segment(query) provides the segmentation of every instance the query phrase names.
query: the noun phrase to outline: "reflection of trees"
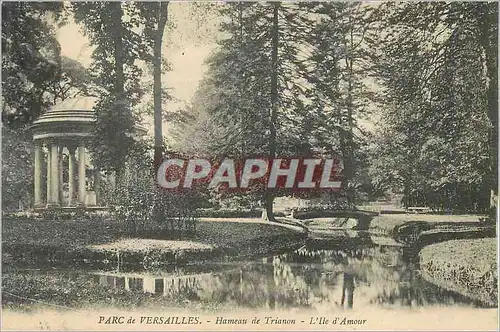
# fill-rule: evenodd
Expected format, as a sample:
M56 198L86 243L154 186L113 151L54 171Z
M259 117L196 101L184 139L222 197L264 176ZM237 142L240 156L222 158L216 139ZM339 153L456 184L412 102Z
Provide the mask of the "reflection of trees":
M342 296L341 301L341 305L344 306L346 294L347 292L347 305L348 309L353 307L353 303L354 289L355 288L354 281L354 277L352 274L344 273L343 276Z
M309 287L306 278L315 278L311 273L313 271L306 266L290 265L284 256L280 255L273 259L273 268L274 272L277 298L280 306L288 307L293 306L304 306L308 305L309 299Z
M358 294L357 306L365 304L411 306L417 306L436 303L452 303L458 299L456 295L433 286L422 280L417 274L415 266L403 259L401 248L376 246L354 247L347 248L321 249L312 250L305 248L277 256L265 258L260 262L243 264L231 269L201 274L162 277L148 276L120 277L112 278L108 275L99 278L101 284L138 291L159 294L179 300L186 299L204 302L220 303L246 307L266 307L270 309L286 307L314 306L322 302L329 304L337 303L341 290L340 306L353 308L354 292Z
M400 277L399 282L395 282L391 284L386 284L385 287L381 287L376 297L371 300L371 303L375 303L381 305L392 305L412 307L440 304L445 304L450 305L457 302L470 303L471 301L460 295L438 287L427 282L420 277L416 268L414 265L408 265L400 268Z
M336 288L338 283L337 276L340 273L344 273L345 277L343 284L344 297L347 292L348 306L352 308L352 303L354 288L354 274L357 280L362 281L366 279L365 275L371 264L371 259L374 249L369 247L364 248L340 249L328 250L324 249L310 250L303 248L292 253L288 253L280 256L282 263L288 265L295 275L302 276L306 287L305 290L308 294L308 299L312 296L313 301L318 302L328 301L333 303L333 297L332 290Z
M275 268L275 262L280 259L277 257L273 259L272 269L267 267L265 278L266 292L267 296L266 307L270 309L276 309L276 298L277 282L280 277ZM267 259L263 262L267 264Z
M163 294L170 297L175 298L179 298L193 300L200 300L198 293L200 289L200 283L199 278L193 276L193 277L170 279L155 279L155 289L157 285L159 287L154 291L164 289ZM161 280L163 280L163 287L159 286L162 285Z
M261 264L253 264L244 266L236 271L227 271L223 273L217 273L212 276L210 297L213 301L228 303L235 303L240 306L251 307L266 307L270 309L281 307L287 307L307 304L307 288L303 276L297 276L289 265L284 262L281 256L264 258Z
M341 305L346 304L348 308L353 308L353 302L355 283L361 283L363 287L370 287L375 293L368 302L381 305L418 306L436 303L453 303L457 296L443 290L436 291L435 287L422 280L417 274L415 265L407 261L407 256L403 257L403 248L379 246L369 246L356 248L327 250L323 249L313 250L302 249L282 256L282 260L286 260L293 267L298 266L293 270L296 274L304 276L304 280L309 287L310 293L320 302L326 301L330 303L335 303L335 296L333 290L338 287L337 275L342 274L342 292Z
M197 295L200 288L199 278L192 276L170 277L158 277L147 275L142 276L138 275L125 276L119 275L107 274L103 273L95 278L96 282L103 286L126 290L134 292L142 292L165 296L177 299L186 299L195 300L200 298Z

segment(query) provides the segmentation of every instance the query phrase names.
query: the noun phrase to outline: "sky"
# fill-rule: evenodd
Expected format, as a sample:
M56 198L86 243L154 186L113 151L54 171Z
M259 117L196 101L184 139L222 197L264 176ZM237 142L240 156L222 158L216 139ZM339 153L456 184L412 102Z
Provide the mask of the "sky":
M209 14L202 15L198 14L203 8L198 8L192 3L178 1L169 3L169 16L170 26L164 35L163 50L163 55L171 64L172 70L164 74L162 78L163 84L171 90L171 94L176 98L177 102L171 102L163 106L166 110L173 111L178 109L191 100L203 75L207 69L204 63L205 59L211 54L216 47L217 33L217 20L213 15ZM83 32L82 27L70 20L70 23L57 30L57 38L60 43L62 55L78 61L87 68L91 62L92 46ZM152 119L146 119L145 126L151 127ZM164 125L164 133L168 134L168 126Z

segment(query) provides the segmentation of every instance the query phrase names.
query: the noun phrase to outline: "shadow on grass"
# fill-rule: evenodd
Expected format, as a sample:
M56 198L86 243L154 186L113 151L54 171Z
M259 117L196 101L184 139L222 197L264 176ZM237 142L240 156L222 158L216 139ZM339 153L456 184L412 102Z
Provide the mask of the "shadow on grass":
M199 221L196 226L196 230L193 234L183 235L157 227L146 229L138 233L133 233L129 231L125 224L117 221L37 221L33 220L15 221L4 220L2 230L2 243L7 244L23 244L30 245L34 244L60 246L72 246L70 247L109 243L124 238L140 238L196 241L206 244L218 245L249 240L272 235L280 235L285 236L296 233L286 228L260 222L258 218L253 222L237 222L229 220L207 221Z
M194 261L209 260L217 257L261 255L272 252L294 248L305 240L306 235L286 228L260 222L258 218L255 222L246 222L225 220L215 221L199 221L195 234L174 239L171 233L155 229L139 235L129 233L124 224L116 221L103 221L99 222L87 221L76 222L72 221L63 222L55 221L34 221L30 220L13 222L5 221L3 227L3 251L11 265L22 261L52 264L70 264L85 261L99 262L108 261L114 264L120 264L127 260L134 264L142 264L146 257L168 264L188 263ZM152 239L169 241L164 244L156 242L151 244ZM131 239L130 247L127 242L123 247L123 240ZM96 245L106 245L105 248L95 248Z

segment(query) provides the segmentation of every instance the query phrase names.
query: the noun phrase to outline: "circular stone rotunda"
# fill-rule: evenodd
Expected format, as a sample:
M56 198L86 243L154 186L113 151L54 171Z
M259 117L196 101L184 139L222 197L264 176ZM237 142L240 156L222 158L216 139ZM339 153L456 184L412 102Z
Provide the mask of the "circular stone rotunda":
M36 147L35 152L34 179L34 209L57 208L74 208L78 207L93 208L102 207L100 191L102 171L98 166L93 164L87 149L91 139L96 120L95 112L93 109L97 101L96 98L84 96L65 100L50 109L33 122L31 128ZM145 134L145 128L136 126L140 134ZM46 177L42 175L44 167L46 171ZM41 164L46 162L46 168ZM46 190L41 189L45 184Z

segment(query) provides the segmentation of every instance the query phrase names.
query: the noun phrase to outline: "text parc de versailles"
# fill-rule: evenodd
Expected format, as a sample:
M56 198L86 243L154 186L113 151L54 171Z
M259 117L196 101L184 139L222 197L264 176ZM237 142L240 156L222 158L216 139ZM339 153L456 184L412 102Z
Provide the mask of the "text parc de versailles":
M137 319L133 317L127 318L124 316L100 316L98 324L136 324L136 323L149 325L164 324L177 324L182 325L199 324L203 323L201 318L197 316L142 316ZM293 325L298 322L294 319L290 319L268 316L261 318L255 317L251 320L244 318L227 318L218 316L213 323L217 325L243 325L250 324L255 325L259 324L270 325ZM310 321L302 320L299 323L314 325L325 325L329 324L348 325L363 325L368 321L365 319L348 319L345 317L335 317L332 319L325 317L310 317ZM207 321L205 322L209 323L212 321Z

